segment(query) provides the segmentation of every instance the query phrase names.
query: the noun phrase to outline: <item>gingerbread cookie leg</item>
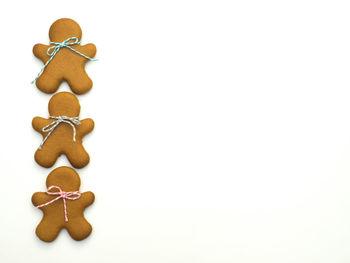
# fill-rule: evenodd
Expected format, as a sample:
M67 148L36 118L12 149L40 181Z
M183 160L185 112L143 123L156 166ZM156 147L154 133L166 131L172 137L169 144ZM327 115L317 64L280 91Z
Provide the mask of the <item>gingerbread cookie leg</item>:
M73 92L80 95L85 93L89 91L92 88L93 84L92 80L91 80L83 68L78 70L75 72L71 72L65 76L65 79Z
M82 145L74 145L71 149L66 152L65 153L65 154L67 157L72 166L76 168L82 168L86 166L89 163L90 159L89 155L83 147Z
M46 168L48 168L52 167L55 163L59 155L59 153L53 149L49 148L48 149L42 148L44 149L38 149L35 153L34 157L36 162L40 165Z
M51 242L56 239L59 233L61 228L59 224L55 224L54 222L55 222L54 218L46 218L44 217L39 224L36 229L36 233L39 238L43 241L47 242Z
M92 227L88 221L83 217L79 218L75 218L70 220L66 227L67 230L70 235L73 239L78 241L82 240L86 238L90 235L92 231Z
M59 87L61 82L62 82L63 78L59 78L55 73L49 70L49 67L46 71L46 72L39 76L39 77L36 81L36 85L38 89L45 93L50 94L56 92Z

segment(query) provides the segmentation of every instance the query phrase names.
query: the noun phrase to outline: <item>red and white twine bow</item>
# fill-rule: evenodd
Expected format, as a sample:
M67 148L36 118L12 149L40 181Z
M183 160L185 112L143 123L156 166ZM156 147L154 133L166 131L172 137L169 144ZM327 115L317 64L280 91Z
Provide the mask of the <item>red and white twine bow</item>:
M62 198L64 206L65 222L68 222L67 208L66 205L66 199L71 200L75 200L80 198L81 196L80 192L79 191L69 192L65 192L58 186L52 185L54 186L50 186L47 190L46 193L50 195L57 195L58 197L46 203L36 206L36 208L40 208L44 206L46 206ZM52 190L54 188L58 190L57 192L50 192L51 188Z

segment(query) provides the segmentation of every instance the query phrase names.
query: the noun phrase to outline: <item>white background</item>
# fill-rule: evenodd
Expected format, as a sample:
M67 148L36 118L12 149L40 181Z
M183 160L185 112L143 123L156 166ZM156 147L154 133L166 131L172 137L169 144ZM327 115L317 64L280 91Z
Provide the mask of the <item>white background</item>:
M0 123L0 263L37 262L107 262L136 263L258 263L343 263L350 261L350 5L347 1L294 0L290 1L207 1L203 0L149 1L6 1L0 7L1 40ZM95 130L85 138L84 144L91 156L91 164L78 171L82 180L82 191L92 190L97 200L85 213L94 228L92 235L82 242L73 241L64 230L53 244L41 242L33 233L43 214L31 205L31 193L45 190L46 175L52 170L39 167L32 157L42 137L30 127L33 116L48 116L47 106L50 96L40 92L30 83L43 65L31 54L34 43L48 43L48 29L55 20L62 17L74 18L83 29L83 43L96 43L98 61L87 64L87 70L95 84L90 93L79 97L82 107L81 118L93 117L96 124ZM64 156L54 166L69 165ZM62 84L60 91L69 91L67 84Z

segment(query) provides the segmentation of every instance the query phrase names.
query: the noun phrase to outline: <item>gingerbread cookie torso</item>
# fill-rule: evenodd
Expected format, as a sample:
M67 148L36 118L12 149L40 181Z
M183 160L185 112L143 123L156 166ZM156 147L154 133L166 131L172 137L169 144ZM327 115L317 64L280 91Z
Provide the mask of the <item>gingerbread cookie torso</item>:
M54 165L57 159L61 154L65 154L73 167L77 168L81 168L85 166L89 163L90 158L82 144L82 140L84 136L92 131L94 127L94 121L91 119L86 119L79 121L78 117L80 112L80 105L78 99L72 93L66 92L56 93L50 100L48 108L49 109L50 119L35 117L32 122L32 125L35 130L42 134L43 140L40 146L35 153L35 161L42 166L48 168Z
M77 94L83 94L89 91L92 87L92 81L87 74L85 70L85 63L95 56L96 52L96 48L94 44L87 44L83 46L79 43L75 44L74 39L81 41L82 31L79 25L72 19L63 18L54 22L51 26L49 32L49 37L52 45L36 44L33 48L33 54L45 64L49 61L49 63L44 67L42 72L36 80L36 85L38 89L46 93L54 93L58 88L62 81L66 81L69 85L72 91ZM68 47L61 47L52 58L55 46L67 40ZM77 51L77 52L71 50L71 48ZM67 39L75 38L71 40Z
M62 228L66 228L71 237L76 240L82 240L89 236L92 230L91 226L84 216L84 210L94 202L94 194L90 192L79 193L80 181L79 175L71 168L67 167L59 167L52 171L47 177L46 184L48 189L47 192L37 192L32 195L32 204L43 211L43 217L36 229L37 236L43 241L50 242L55 240Z

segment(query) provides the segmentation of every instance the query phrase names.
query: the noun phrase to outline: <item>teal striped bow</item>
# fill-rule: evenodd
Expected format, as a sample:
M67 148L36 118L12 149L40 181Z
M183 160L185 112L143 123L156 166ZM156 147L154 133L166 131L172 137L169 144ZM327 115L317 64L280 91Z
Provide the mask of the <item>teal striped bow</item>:
M60 43L55 42L51 42L49 43L55 46L53 46L48 48L47 53L47 54L50 58L44 65L40 71L35 79L31 82L32 84L35 83L35 82L43 72L46 67L51 61L61 48L65 47L70 49L71 50L87 59L91 60L92 61L97 61L97 59L95 59L91 58L72 48L71 46L76 45L81 43L77 37L71 37Z

